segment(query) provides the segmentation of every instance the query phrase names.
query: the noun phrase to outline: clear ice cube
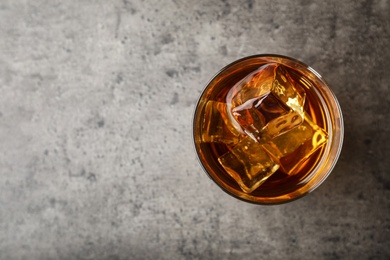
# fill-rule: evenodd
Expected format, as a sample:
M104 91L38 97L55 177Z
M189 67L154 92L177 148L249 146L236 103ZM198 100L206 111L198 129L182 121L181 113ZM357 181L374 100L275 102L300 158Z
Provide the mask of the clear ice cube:
M219 102L215 101L208 101L205 107L204 118L202 126L202 142L216 142L228 144L232 145L238 143L242 138L242 133L238 131L231 120L227 116L227 110L226 103Z
M276 69L275 73L275 77L273 83L271 91L284 103L289 107L303 115L303 107L305 99L305 92L303 88L292 79L285 66L279 65Z
M256 141L263 143L296 127L302 123L304 118L303 109L305 98L305 91L297 84L293 80L284 66L273 63L262 66L254 72L250 74L232 88L227 96L228 118L237 122L244 131Z
M295 128L273 139L263 146L274 160L279 164L282 171L289 175L294 175L309 157L326 143L328 138L327 133L312 121L309 115L305 114L303 123Z
M279 165L273 161L261 145L248 136L243 139L243 140L233 147L233 149L225 154L218 158L219 162L228 173L239 185L242 190L247 193L250 193L260 186L265 181L279 168Z
M251 99L262 97L270 92L273 84L274 79L275 69L279 66L275 63L269 63L271 64L266 64L249 74L243 79L234 85L230 90L227 95L226 100L228 105L231 105L232 108L242 105Z

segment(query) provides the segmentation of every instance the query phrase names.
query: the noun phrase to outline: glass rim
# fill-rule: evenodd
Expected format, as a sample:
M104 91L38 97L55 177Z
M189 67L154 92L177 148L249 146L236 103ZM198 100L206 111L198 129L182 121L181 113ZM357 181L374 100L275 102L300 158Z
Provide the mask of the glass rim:
M192 125L193 123L192 137L197 159L203 170L212 181L225 192L229 195L239 200L258 205L275 205L287 203L299 199L317 189L328 177L334 168L341 153L344 136L344 124L341 107L334 93L322 76L310 66L299 60L288 56L277 54L255 54L238 59L228 64L218 71L207 83L201 92L197 100L193 114ZM325 173L321 177L315 184L309 187L304 191L291 198L280 198L287 194L275 197L258 197L248 194L240 196L219 183L212 175L203 163L196 139L196 127L199 110L199 105L210 85L224 72L230 68L240 63L253 59L262 59L260 58L279 59L291 62L298 65L312 73L325 89L321 89L320 97L322 98L326 97L328 113L332 113L333 117L332 119L331 115L324 116L325 119L334 132L331 145L327 145L328 152L323 154L320 159L323 160L327 157L332 157L332 159L326 163L327 168ZM308 186L313 179L318 179L313 177L303 186ZM321 165L320 161L312 171L312 173L316 173L315 169ZM333 119L337 126L328 122ZM318 90L318 86L314 83L316 91ZM328 102L332 103L330 108ZM251 198L259 198L257 199L249 199ZM337 128L337 131L333 130Z

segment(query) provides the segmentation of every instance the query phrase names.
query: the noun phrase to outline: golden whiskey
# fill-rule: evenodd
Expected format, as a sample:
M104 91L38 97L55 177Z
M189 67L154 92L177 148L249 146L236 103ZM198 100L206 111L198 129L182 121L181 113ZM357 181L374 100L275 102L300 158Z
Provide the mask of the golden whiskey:
M317 185L316 178L325 177L318 170L318 165L324 162L332 147L337 146L336 160L340 149L342 138L342 124L341 113L337 101L330 92L321 95L321 91L326 85L314 70L295 60L280 56L260 56L243 59L228 66L215 77L206 88L198 103L194 120L194 133L195 145L201 162L209 176L222 188L233 196L256 203L281 203L300 196L309 191L308 185ZM333 100L336 110L326 104L327 99ZM333 119L329 117L337 112Z

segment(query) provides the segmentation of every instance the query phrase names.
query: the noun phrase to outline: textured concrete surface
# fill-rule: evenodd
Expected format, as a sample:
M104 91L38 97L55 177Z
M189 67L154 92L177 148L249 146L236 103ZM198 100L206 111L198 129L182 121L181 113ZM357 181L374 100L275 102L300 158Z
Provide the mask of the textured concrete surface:
M104 0L54 1L0 0L0 259L350 259L390 259L390 215L389 136L390 0L347 1L227 1L192 1L176 0L158 1ZM345 145L338 164L326 182L312 194L290 204L269 207L247 204L226 195L203 173L194 153L191 135L192 114L198 96L209 79L222 67L238 58L259 53L277 53L294 57L309 64L323 75L339 98L345 117Z

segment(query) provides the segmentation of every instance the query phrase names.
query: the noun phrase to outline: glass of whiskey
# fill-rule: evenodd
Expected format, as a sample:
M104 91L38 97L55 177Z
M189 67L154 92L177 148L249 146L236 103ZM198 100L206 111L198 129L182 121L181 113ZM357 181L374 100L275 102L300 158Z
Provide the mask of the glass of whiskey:
M297 199L317 188L327 177L335 165L341 151L344 130L341 109L335 96L321 76L312 68L297 60L285 56L264 54L246 57L227 65L210 81L202 93L196 106L193 124L194 143L199 160L205 171L214 182L227 193L241 200L258 204L281 204Z

